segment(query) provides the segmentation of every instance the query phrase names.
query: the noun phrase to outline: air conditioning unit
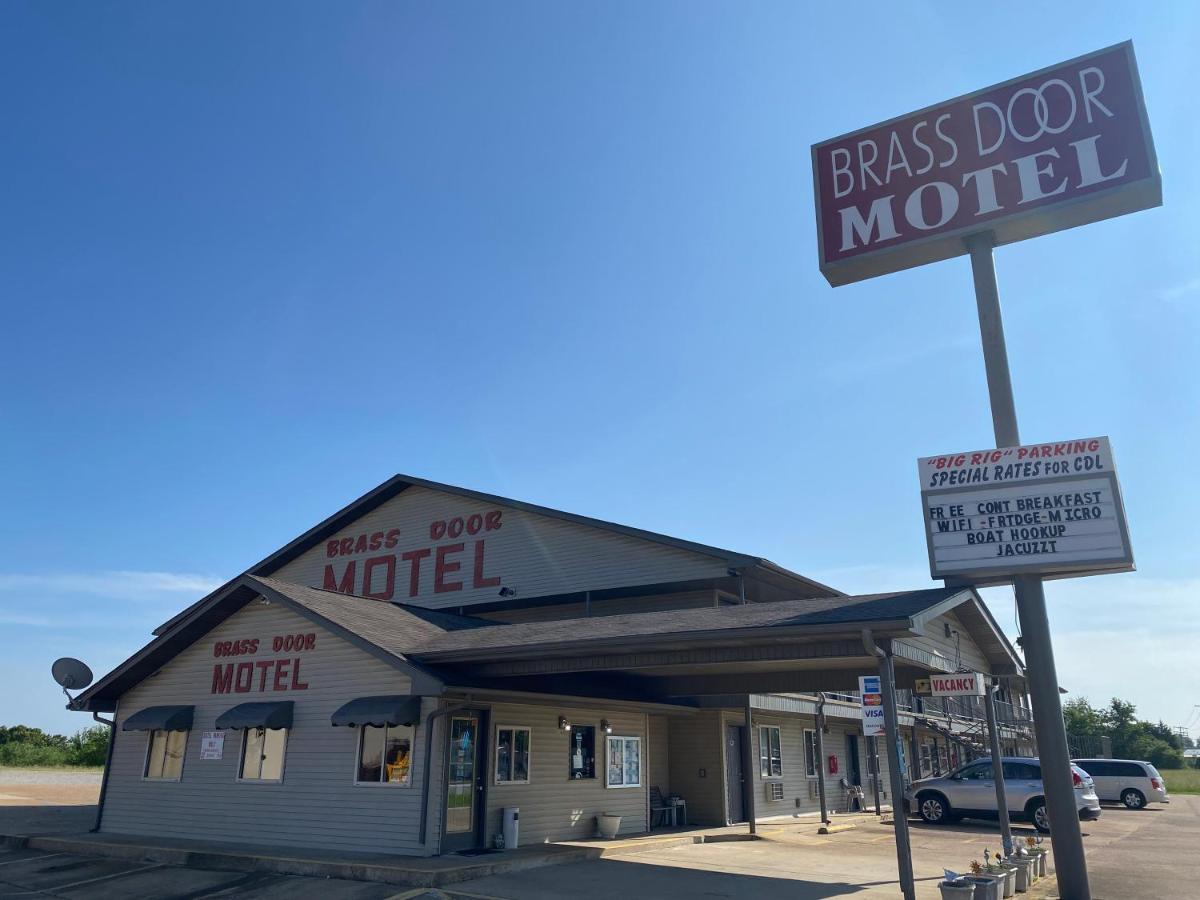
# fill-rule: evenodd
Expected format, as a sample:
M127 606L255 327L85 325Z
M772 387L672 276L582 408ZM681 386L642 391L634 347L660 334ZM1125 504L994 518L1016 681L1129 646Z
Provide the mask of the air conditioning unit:
M766 800L770 802L778 802L784 800L784 791L782 782L765 782Z

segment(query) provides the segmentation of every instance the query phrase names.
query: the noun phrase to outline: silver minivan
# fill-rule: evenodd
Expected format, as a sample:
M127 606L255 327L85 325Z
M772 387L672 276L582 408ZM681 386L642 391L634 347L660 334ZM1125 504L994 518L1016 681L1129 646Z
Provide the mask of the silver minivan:
M1078 759L1071 761L1092 776L1098 797L1103 800L1123 803L1128 809L1140 809L1150 802L1170 802L1165 781L1153 765L1144 761L1101 759Z

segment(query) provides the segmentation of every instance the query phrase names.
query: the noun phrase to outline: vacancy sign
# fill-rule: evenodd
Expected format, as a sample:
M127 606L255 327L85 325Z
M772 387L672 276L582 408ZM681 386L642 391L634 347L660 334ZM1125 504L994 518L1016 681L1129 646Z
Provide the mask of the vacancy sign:
M1108 438L1092 438L921 458L918 463L931 573L934 578L966 577L976 582L1003 581L1018 573L1066 576L1133 570L1134 566L1123 504Z
M859 676L859 683L862 705L863 735L869 737L886 733L881 689L879 676Z
M929 680L931 689L931 696L938 697L985 696L985 684L984 677L979 673L971 673L958 673L951 675L932 675Z
M1127 42L812 146L820 270L833 287L966 253L963 236L990 230L997 246L1160 205L1161 181L1131 42Z

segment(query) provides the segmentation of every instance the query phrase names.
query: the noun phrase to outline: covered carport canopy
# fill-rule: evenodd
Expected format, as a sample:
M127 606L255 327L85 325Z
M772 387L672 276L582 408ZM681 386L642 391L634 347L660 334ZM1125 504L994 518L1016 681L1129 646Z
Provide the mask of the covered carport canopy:
M859 676L878 673L878 661L864 644L864 629L894 659L898 688L912 687L915 679L931 673L954 672L959 666L929 634L928 624L951 609L988 662L988 675L1023 678L1022 663L973 588L958 587L894 593L596 617L582 630L579 619L513 624L444 633L408 650L408 656L437 671L448 685L506 685L522 690L620 695L668 702L706 695L857 690Z

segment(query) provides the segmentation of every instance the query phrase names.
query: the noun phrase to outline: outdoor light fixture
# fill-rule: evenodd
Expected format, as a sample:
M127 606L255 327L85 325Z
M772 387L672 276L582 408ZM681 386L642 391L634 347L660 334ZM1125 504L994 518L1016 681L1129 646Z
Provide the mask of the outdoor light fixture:
M511 597L515 596L517 592L510 587L502 586L499 591L499 596L504 597Z
M565 716L559 716L558 722L558 726L562 731L569 732L572 726Z
M600 725L601 729L607 734L611 734L613 730L611 723L606 719L602 719Z

